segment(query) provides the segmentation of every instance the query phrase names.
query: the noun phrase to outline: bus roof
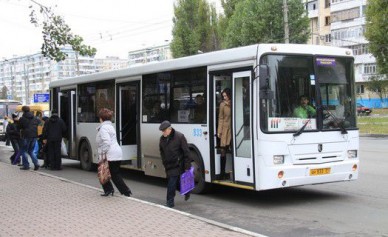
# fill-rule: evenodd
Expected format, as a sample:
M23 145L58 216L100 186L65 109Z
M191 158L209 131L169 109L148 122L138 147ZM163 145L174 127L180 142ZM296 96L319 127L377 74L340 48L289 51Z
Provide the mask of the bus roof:
M325 46L298 44L257 44L253 45L223 50L222 50L174 59L139 65L117 70L92 74L57 80L50 83L50 88L61 86L70 86L95 81L114 79L161 72L171 70L178 70L188 68L229 63L240 61L245 61L254 60L259 55L266 53L279 53L277 52L293 54L316 55L348 56L352 56L351 50L344 48Z
M5 99L0 99L0 104L21 104L21 102L20 101Z

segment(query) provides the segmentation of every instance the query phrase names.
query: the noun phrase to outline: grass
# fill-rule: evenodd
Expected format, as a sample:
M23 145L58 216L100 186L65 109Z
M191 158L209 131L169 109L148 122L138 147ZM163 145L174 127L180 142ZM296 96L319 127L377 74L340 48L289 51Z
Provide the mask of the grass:
M359 116L357 120L357 125L360 130L360 133L367 134L388 134L388 109L373 109L372 115L368 116Z

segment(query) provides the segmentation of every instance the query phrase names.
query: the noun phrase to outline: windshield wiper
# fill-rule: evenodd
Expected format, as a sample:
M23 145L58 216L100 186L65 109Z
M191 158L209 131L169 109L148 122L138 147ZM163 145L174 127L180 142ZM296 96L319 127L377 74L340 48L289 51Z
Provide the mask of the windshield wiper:
M305 122L305 123L297 132L293 134L294 137L298 136L303 133L307 125L310 121L312 119L309 119L309 120Z
M321 107L334 119L335 125L341 129L341 134L348 134L348 133L345 127L344 126L344 120L342 120L342 121L338 118L326 108L322 105Z

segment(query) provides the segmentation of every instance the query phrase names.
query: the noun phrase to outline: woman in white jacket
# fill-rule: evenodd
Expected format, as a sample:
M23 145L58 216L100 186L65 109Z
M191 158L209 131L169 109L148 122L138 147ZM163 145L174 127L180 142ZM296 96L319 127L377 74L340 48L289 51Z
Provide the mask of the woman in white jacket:
M101 108L99 112L100 125L97 127L97 131L96 141L98 154L100 159L106 154L109 165L111 175L111 179L119 191L122 195L129 196L132 194L130 189L128 187L124 182L120 174L120 166L122 158L122 151L117 141L116 133L115 129L112 124L111 120L113 116L113 111L105 108ZM102 186L105 193L100 196L109 196L114 194L114 189L112 183L109 181Z

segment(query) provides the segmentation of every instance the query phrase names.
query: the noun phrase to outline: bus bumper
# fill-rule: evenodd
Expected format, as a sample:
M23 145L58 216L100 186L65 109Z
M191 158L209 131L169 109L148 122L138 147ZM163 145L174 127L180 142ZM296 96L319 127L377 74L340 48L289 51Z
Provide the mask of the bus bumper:
M262 190L280 188L298 186L316 184L330 183L333 182L350 181L358 179L359 161L358 159L354 160L343 161L340 163L330 163L320 164L304 165L282 166L270 168L264 174L258 175L261 182L257 182L258 185L257 190Z

